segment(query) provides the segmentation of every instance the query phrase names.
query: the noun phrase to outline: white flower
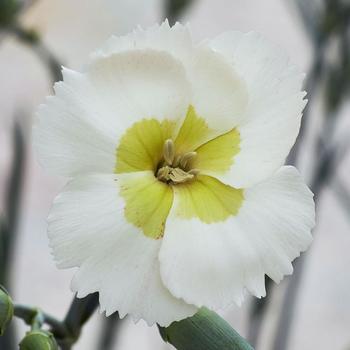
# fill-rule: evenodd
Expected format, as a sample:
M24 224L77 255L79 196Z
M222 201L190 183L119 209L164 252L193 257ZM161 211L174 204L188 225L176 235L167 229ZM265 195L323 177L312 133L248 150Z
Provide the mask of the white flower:
M93 54L89 64L79 72L63 69L64 81L55 84L55 94L40 109L34 132L34 140L42 164L54 173L72 178L64 190L56 199L49 218L49 239L59 268L79 267L71 284L80 297L99 291L101 308L108 315L118 310L121 316L131 314L135 321L142 318L149 324L158 323L164 326L192 315L202 306L217 310L241 303L247 290L258 297L265 296L264 274L277 282L292 271L291 261L309 246L312 239L310 231L314 224L314 205L311 193L295 168L283 166L284 160L296 138L305 101L301 86L303 77L281 52L256 33L229 32L198 45L193 44L188 27L177 24L171 28L166 22L146 30L139 29L124 37L112 37L103 48Z

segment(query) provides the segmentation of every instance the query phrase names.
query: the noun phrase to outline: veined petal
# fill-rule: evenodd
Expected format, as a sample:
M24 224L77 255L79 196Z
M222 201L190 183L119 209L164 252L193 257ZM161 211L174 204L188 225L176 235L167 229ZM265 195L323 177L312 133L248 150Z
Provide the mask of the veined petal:
M165 52L153 51L148 49L121 53L97 60L87 67L84 73L64 70L64 81L57 84L55 89L56 96L49 98L46 104L41 107L34 132L34 142L38 151L41 162L52 172L67 176L72 176L83 173L112 173L116 165L116 159L115 154L121 138L129 127L144 119L152 119L173 121L182 119L188 108L191 96L191 89L186 77L185 70L181 63Z
M179 154L188 152L193 151L209 139L214 138L215 134L214 130L210 129L206 120L198 115L194 107L195 106L190 105L188 109L185 117L176 136L175 142L176 150Z
M306 103L305 92L301 92L304 75L298 72L297 68L290 63L287 57L281 50L270 43L257 33L226 32L209 42L208 45L223 55L231 64L233 69L238 72L246 84L248 95L248 104L247 108L239 121L237 129L240 135L240 152L235 156L234 163L226 177L220 177L224 181L236 187L248 187L268 177L283 164L287 155L295 140L299 130L302 111Z
M174 192L178 203L176 213L177 216L185 219L198 218L203 222L209 224L225 220L230 216L238 213L243 201L243 191L224 184L215 178L203 175L198 175L195 181L186 183L174 187Z
M172 322L192 315L196 312L196 308L173 297L163 285L159 273L158 255L160 244L160 240L148 238L135 226L129 223L124 216L124 201L119 194L119 181L116 175L91 175L77 178L69 183L63 192L56 199L49 218L49 239L58 266L62 268L73 267L80 267L72 282L72 289L78 293L78 297L83 297L92 292L99 292L101 308L108 316L118 310L122 318L127 314L131 314L134 320L144 319L150 325L157 322L165 327Z
M154 172L162 158L164 143L167 139L171 139L173 136L176 123L165 120L161 122L156 119L144 119L138 122L137 122L130 128L126 132L122 137L117 148L116 157L116 164L115 173L126 173L130 172L150 170Z
M265 273L276 282L280 281L284 275L292 273L292 260L308 247L312 239L310 231L314 224L314 209L313 196L294 167L283 167L270 178L244 191L244 201L237 215L229 217L226 221L207 224L195 218L190 220L179 217L175 206L168 220L160 253L161 275L163 281L173 295L197 306L204 306L215 309L226 307L234 302L240 304L244 297L245 287L253 294L260 297L265 295L264 277Z
M213 139L205 143L199 147L195 150L197 155L192 163L192 167L199 169L203 173L218 175L219 174L225 174L225 172L229 171L231 167L234 162L235 155L239 153L240 149L240 136L237 130L234 129Z
M152 172L145 172L147 173L136 174L132 177L126 176L120 180L120 195L125 199L125 205L124 214L126 219L132 224L141 229L145 236L155 239L163 237L165 224L173 202L173 191L171 187L164 183L157 180Z

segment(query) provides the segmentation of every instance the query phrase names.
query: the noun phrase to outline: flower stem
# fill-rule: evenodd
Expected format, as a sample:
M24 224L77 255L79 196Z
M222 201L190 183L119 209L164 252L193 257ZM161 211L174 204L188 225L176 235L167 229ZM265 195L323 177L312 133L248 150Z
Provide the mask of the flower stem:
M123 320L119 318L119 315L117 311L116 313L110 316L103 319L103 326L101 334L99 335L99 339L97 347L97 349L110 350L114 349L114 345L116 340L116 337L121 325Z
M72 344L76 342L80 336L81 330L84 325L90 318L98 307L99 300L98 297L98 293L94 293L84 297L86 298L79 299L75 296L68 311L64 321L63 322L68 331L69 337L69 343Z
M60 338L64 338L68 332L63 322L60 321L48 314L41 311L40 309L28 306L15 304L14 309L14 315L19 318L23 320L24 322L32 327L32 330L40 329L44 323L50 326L52 331L54 335Z

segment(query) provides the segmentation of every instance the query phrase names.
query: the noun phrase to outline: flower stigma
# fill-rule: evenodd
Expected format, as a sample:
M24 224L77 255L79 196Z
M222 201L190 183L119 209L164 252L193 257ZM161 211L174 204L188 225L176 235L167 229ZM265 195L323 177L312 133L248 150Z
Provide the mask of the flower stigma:
M184 183L193 180L198 173L199 173L199 169L191 169L191 164L197 155L197 152L188 152L181 155L176 155L175 149L175 145L172 139L168 139L164 142L163 153L163 159L160 163L160 165L157 169L156 174L157 179L168 184L172 184L172 185Z

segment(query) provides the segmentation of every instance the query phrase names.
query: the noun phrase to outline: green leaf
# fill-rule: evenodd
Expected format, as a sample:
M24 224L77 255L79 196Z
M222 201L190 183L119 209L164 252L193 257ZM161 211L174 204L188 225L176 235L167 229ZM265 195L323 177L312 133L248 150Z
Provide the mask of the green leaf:
M185 319L181 321L172 323L169 327L159 327L160 333L164 341L165 341L173 345L177 350L253 350L253 349L244 338L239 335L228 323L217 314L205 308L201 308L199 312L192 317Z

